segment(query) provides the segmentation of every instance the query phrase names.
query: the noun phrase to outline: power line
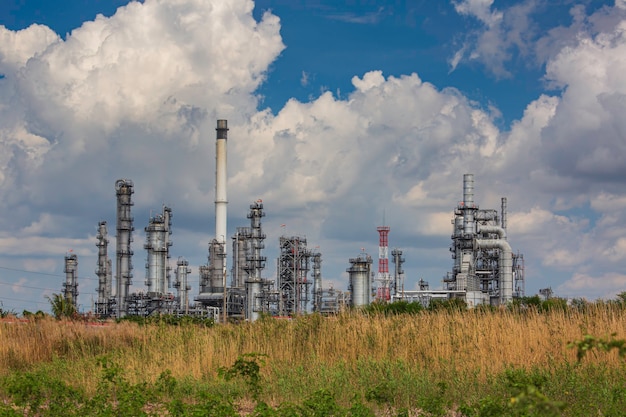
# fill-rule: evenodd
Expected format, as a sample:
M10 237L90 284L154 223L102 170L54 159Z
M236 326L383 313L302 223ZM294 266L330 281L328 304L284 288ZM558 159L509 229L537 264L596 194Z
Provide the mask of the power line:
M59 278L63 278L65 276L61 274L46 273L44 272L35 271L31 271L22 269L6 267L4 266L0 266L0 269L26 273L38 275L49 276L51 276ZM86 277L84 276L80 276L76 278L87 280L97 280L97 278Z
M10 283L0 282L0 285L14 286L22 288L36 289L41 290L47 290L54 291L54 289L49 288L37 287L29 286L16 283Z
M40 287L29 286L17 283L10 283L0 282L0 285L15 286L15 287L33 289L51 291L56 291L56 289ZM86 295L95 295L95 293L87 292L81 292L81 294Z
M38 301L19 299L7 297L0 297L0 300L5 300L23 302L30 303L47 305L48 303Z

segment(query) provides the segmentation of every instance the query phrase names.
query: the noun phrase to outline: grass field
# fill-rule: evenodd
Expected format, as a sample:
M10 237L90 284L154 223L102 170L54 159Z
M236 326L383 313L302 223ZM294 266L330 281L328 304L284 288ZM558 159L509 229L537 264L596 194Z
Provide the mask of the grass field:
M333 317L309 315L290 320L264 318L254 323L202 326L191 324L139 324L126 322L95 325L79 321L58 321L49 317L23 322L1 322L0 330L0 415L59 415L57 407L76 409L76 414L64 410L63 415L230 415L287 416L361 415L502 416L562 415L567 416L623 416L626 409L626 360L618 355L619 342L626 338L626 310L620 304L589 304L583 309L556 309L551 311L469 310L446 310L392 315L349 312ZM567 345L587 335L597 336L572 348ZM577 354L588 348L584 357L578 362Z

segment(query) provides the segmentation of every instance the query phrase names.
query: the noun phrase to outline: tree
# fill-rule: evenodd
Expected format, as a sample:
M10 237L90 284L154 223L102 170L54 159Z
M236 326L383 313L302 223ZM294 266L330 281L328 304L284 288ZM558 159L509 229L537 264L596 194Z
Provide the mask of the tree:
M66 318L74 318L77 313L76 307L70 302L61 294L53 293L52 297L46 296L51 306L52 313L57 319Z

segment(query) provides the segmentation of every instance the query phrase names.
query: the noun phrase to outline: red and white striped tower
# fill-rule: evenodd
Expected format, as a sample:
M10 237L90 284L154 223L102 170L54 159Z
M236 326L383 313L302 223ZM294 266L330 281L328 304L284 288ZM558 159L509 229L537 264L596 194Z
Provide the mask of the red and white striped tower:
M386 302L390 300L390 279L388 257L388 235L391 228L387 226L381 226L376 229L379 233L379 264L377 280L380 283L377 292L377 300Z

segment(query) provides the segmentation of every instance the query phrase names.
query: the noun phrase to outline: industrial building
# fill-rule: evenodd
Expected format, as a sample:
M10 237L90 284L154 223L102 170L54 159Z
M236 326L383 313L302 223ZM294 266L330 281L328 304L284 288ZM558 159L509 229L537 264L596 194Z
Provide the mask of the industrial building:
M390 226L377 227L379 238L378 273L372 271L373 258L363 250L357 257L348 260L349 285L346 291L324 287L322 279L322 253L308 248L307 238L300 236L279 236L275 279L264 277L267 259L263 254L266 236L262 228L262 219L265 215L263 202L259 199L251 204L247 216L251 225L235 229L229 258L227 240L227 149L228 129L227 120L218 120L216 130L215 235L208 243L207 263L198 267L199 286L196 296L188 280L193 272L185 258L179 256L175 269L175 281L171 282L170 249L172 245L172 209L164 205L161 213L150 217L145 228L145 291L130 293L133 275L133 252L131 247L134 218L131 213L134 185L130 179L120 179L115 182L117 206L115 294L113 290L112 262L109 256L107 222L98 223L97 243L98 253L96 273L98 280L95 314L101 317L123 317L127 315L175 314L213 317L216 321L235 320L255 321L262 315L289 317L310 312L333 314L350 307L364 307L374 301L384 303L399 300L418 301L426 305L434 298L462 298L470 307L482 304L503 305L524 294L524 278L523 255L513 253L507 239L506 216L506 198L502 198L501 210L481 209L474 203L474 179L472 173L463 176L463 199L453 211L452 252L453 268L443 279L443 289L431 290L428 283L420 279L418 290L404 290L403 251L397 248L389 251ZM76 254L69 254L65 260L64 297L75 306L78 293ZM389 269L389 252L394 266L393 275ZM232 265L228 271L228 260Z

